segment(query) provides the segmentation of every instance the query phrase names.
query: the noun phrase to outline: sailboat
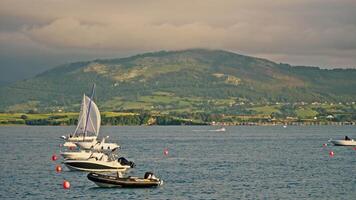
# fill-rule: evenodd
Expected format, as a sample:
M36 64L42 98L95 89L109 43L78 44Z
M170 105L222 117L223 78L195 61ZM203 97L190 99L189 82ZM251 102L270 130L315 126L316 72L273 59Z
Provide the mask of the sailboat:
M91 98L90 98L84 94L82 100L80 113L78 119L78 123L74 133L67 136L60 137L66 141L64 145L62 146L76 146L74 142L90 142L95 141L98 136L100 127L101 119L100 113L98 108L96 104L94 103L93 98L94 93L95 85L93 85Z

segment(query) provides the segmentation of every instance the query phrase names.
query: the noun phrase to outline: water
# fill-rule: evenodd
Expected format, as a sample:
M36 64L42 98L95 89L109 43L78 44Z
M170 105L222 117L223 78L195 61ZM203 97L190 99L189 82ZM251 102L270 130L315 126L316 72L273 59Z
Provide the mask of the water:
M130 175L143 176L145 171L151 171L164 180L164 186L154 189L111 189L99 188L86 178L86 173L69 171L63 166L63 173L57 174L54 166L62 161L53 162L50 158L53 153L59 154L59 136L73 131L75 127L0 127L1 144L0 149L2 153L0 161L0 199L14 198L19 199L96 199L100 198L117 199L298 199L356 199L356 151L349 147L337 147L329 146L323 149L322 144L327 142L328 138L341 138L346 135L356 138L355 127L347 126L272 127L227 127L227 132L213 132L208 130L216 127L201 126L169 126L165 127L103 127L101 131L102 135L110 135L110 140L119 143L122 147L121 153L126 157L135 161L137 168L131 171ZM62 181L65 179L70 181L72 187L68 190L62 189ZM336 153L332 159L328 154L331 149ZM169 151L169 155L165 156L163 152L166 147Z

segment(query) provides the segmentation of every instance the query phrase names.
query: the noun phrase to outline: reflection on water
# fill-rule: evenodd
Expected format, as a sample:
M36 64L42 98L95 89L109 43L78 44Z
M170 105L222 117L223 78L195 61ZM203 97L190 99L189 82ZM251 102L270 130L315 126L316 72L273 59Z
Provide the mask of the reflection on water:
M69 171L63 166L63 173L55 173L55 166L60 163L61 159L54 162L50 159L53 153L59 154L59 136L72 131L75 127L0 127L1 144L0 177L2 184L0 188L0 199L13 197L18 198L42 199L47 198L83 198L158 199L292 199L300 198L313 199L354 199L356 195L356 151L349 147L321 146L330 138L342 137L346 135L356 138L355 128L351 126L318 126L302 127L288 126L287 128L279 127L226 127L226 132L211 132L214 127L180 126L150 127L102 127L101 135L110 135L110 141L117 142L122 146L121 154L135 162L138 166L130 171L130 175L141 176L147 171L152 171L164 180L164 185L156 189L107 189L99 188L86 178L86 173ZM72 189L62 190L62 183L64 179L70 181ZM328 153L331 149L336 154L331 158ZM166 148L170 151L168 155L163 155Z

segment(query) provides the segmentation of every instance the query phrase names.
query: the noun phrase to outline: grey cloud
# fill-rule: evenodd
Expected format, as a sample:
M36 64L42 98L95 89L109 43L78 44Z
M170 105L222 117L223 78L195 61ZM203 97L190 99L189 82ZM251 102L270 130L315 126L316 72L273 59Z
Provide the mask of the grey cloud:
M100 56L112 57L147 51L164 49L168 50L201 47L224 49L256 56L261 56L279 62L287 62L293 64L348 67L356 67L356 20L356 2L351 0L290 0L280 1L266 0L262 1L254 0L227 0L223 1L209 0L186 0L176 1L158 0L134 1L112 0L105 1L83 0L66 1L62 0L24 0L20 1L8 0L1 0L0 5L0 43L1 47L0 56L9 60L5 55L7 49L13 49L12 53L20 55L33 54L33 59L41 59L40 53L45 52L50 55L56 60L66 62L74 57L67 55L75 55L79 58L96 58ZM31 45L32 52L26 53ZM0 66L4 66L6 62L2 62ZM24 58L31 60L30 56Z

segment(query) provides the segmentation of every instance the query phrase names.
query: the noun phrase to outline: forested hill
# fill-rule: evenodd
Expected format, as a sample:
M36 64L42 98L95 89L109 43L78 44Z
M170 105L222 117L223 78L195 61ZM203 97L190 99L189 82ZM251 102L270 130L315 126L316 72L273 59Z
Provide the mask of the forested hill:
M132 109L151 110L194 111L210 110L219 105L233 105L242 102L256 103L277 102L351 102L356 100L356 69L338 69L328 70L315 67L296 67L285 64L278 64L265 59L246 56L220 50L193 49L180 51L165 51L142 54L126 58L86 61L59 66L27 80L0 87L0 111L27 111L33 108L41 111L64 110L78 111L79 106L83 93L88 93L92 84L96 82L96 102L101 110L128 110Z

